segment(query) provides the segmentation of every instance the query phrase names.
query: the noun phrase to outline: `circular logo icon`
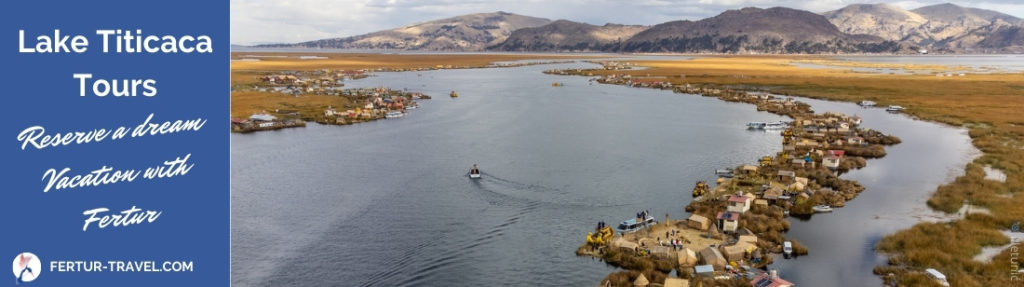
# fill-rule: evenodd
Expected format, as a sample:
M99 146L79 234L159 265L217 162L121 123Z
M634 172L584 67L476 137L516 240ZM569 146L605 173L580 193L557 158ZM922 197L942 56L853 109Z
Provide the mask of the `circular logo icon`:
M32 253L28 252L23 252L15 257L13 263L13 271L18 282L30 282L38 278L41 273L41 263L38 257Z

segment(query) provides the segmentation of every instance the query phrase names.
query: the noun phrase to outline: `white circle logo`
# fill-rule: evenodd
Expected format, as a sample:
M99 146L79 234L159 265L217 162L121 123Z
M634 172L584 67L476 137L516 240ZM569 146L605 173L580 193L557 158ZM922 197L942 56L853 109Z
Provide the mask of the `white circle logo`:
M41 273L41 263L38 257L32 253L28 252L23 252L15 257L13 263L13 272L18 282L30 282L38 278Z

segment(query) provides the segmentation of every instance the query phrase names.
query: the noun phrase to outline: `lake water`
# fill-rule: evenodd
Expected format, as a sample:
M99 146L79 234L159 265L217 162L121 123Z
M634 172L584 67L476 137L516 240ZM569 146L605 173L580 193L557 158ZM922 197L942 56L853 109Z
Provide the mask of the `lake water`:
M714 169L751 163L782 148L779 134L747 131L746 122L783 120L778 116L756 111L753 105L657 90L591 84L586 77L543 75L543 69L593 66L585 64L557 64L511 68L388 73L346 83L346 87L384 86L423 92L434 97L403 118L344 126L309 125L305 128L232 135L232 284L243 286L592 286L615 268L589 258L573 254L599 219L612 223L631 218L637 211L648 210L660 220L667 214L682 219L695 180L714 180ZM811 254L792 260L777 260L775 266L783 277L802 286L879 285L881 281L870 272L880 259L871 248L881 236L933 215L923 203L939 184L950 181L975 154L964 131L848 104L809 100L817 112L838 111L864 116L864 125L899 135L905 143L889 148L889 157L869 161L867 168L845 175L866 185L869 189L835 213L814 216L810 221L794 221L790 235L811 247ZM479 164L485 177L472 181L465 176L472 164ZM457 100L446 96L451 90L459 91Z

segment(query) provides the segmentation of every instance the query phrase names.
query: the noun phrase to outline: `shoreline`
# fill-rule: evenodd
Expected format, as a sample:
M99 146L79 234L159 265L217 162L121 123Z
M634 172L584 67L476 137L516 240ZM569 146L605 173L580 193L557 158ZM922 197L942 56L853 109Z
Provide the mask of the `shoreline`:
M770 256L761 257L761 253L781 253L782 242L794 242L794 256L808 254L808 250L798 242L781 235L790 228L784 214L810 217L815 211L811 208L823 203L840 208L865 189L857 182L839 178L843 171L866 167L866 159L885 157L884 146L897 144L901 141L896 137L858 128L860 119L834 113L816 114L807 104L789 99L781 100L763 91L686 86L674 86L669 82L634 81L631 77L603 76L595 80L599 83L668 90L678 93L714 97L727 102L739 102L756 105L757 110L785 116L793 120L783 132L783 149L771 156L771 162L749 170L752 165L740 166L731 171L741 176L723 180L708 194L695 198L686 208L691 217L721 218L719 211L733 211L733 199L752 197L760 203L751 208L749 199L746 203L751 213L740 212L739 232L732 231L731 236L724 236L713 230L709 234L716 239L722 239L717 243L741 242L744 237L752 237L753 251L748 250L746 255L729 258L738 260L746 273L721 270L715 266L715 273L695 277L692 267L697 264L684 264L683 253L663 257L679 260L674 268L666 268L666 263L646 249L635 249L632 253L622 246L636 246L638 243L625 244L620 242L634 234L624 234L620 237L602 238L604 244L587 243L577 249L577 255L598 257L609 264L627 270L609 274L601 283L611 282L616 286L627 285L641 274L655 282L663 281L669 274L668 270L675 269L679 277L697 284L715 284L716 280L749 281L769 267L772 261ZM795 196L796 200L779 202L771 190L780 188L773 179L778 173L780 182L791 182L781 176L783 172L803 176L803 183L796 181L801 191L797 192L786 185L781 186L787 196ZM850 156L837 161L834 170L813 165L826 163L821 154L813 155L820 148L841 150ZM618 63L602 63L602 69L570 69L544 71L548 74L590 76L597 70L620 70ZM842 140L828 139L850 133L864 141L853 145L840 144L833 146L830 142L842 144ZM715 260L706 259L703 250L708 250L706 245L697 245L693 251L688 248L690 240L685 240L686 252L701 250L701 262L707 263ZM666 213L666 226L674 226L666 236L689 228L683 224L672 224ZM806 150L807 160L799 163L793 161L787 162L791 153L795 157ZM816 128L811 132L808 127L814 125L823 126L829 123L836 125L826 127L824 134ZM809 191L812 186L833 192L803 192L805 185ZM660 237L639 239L634 235L632 241L642 242L648 240L661 241ZM753 188L737 188L738 182L745 182ZM835 177L822 176L822 170L834 172ZM721 252L726 253L738 243L724 248ZM637 263L649 256L651 263ZM815 142L798 147L801 143ZM745 262L748 255L752 262Z

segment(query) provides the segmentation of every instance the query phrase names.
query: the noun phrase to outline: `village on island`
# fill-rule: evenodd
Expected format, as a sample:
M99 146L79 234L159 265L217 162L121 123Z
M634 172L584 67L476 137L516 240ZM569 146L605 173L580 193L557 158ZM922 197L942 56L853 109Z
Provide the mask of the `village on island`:
M660 223L653 214L641 211L613 226L599 219L594 230L586 235L585 243L576 250L577 255L594 257L626 270L611 274L597 286L657 286L689 286L747 286L794 286L769 266L773 261L772 253L781 254L786 258L808 254L810 250L796 239L783 235L789 228L788 216L808 218L814 213L831 212L833 208L841 208L865 189L856 182L842 179L838 176L847 171L864 167L867 159L885 156L885 145L899 144L900 138L873 130L859 127L863 120L859 116L834 113L816 114L807 104L788 97L763 92L734 90L686 85L674 86L668 82L624 75L611 74L590 79L601 83L670 90L681 93L715 97L727 101L754 104L758 110L790 117L792 122L751 122L747 128L781 133L782 149L774 155L753 159L754 163L714 170L719 179L713 184L698 180L692 190L680 190L681 195L689 191L694 200L684 208L689 214L686 218L673 219L668 213ZM593 69L546 70L547 74L596 76ZM630 63L607 62L593 62L602 65L601 70L631 69ZM674 270L677 277L669 277Z
M240 133L306 126L306 121L314 121L322 124L345 125L381 119L391 119L404 117L407 112L418 107L416 100L431 98L418 92L399 91L384 87L356 89L345 89L342 81L368 77L369 70L350 70L332 71L327 69L314 71L288 71L269 73L259 77L257 83L246 88L266 93L279 93L296 97L312 95L344 97L364 104L359 106L337 107L327 106L319 113L303 113L299 111L286 109L275 109L272 113L267 111L253 114L247 118L231 118L232 131Z

